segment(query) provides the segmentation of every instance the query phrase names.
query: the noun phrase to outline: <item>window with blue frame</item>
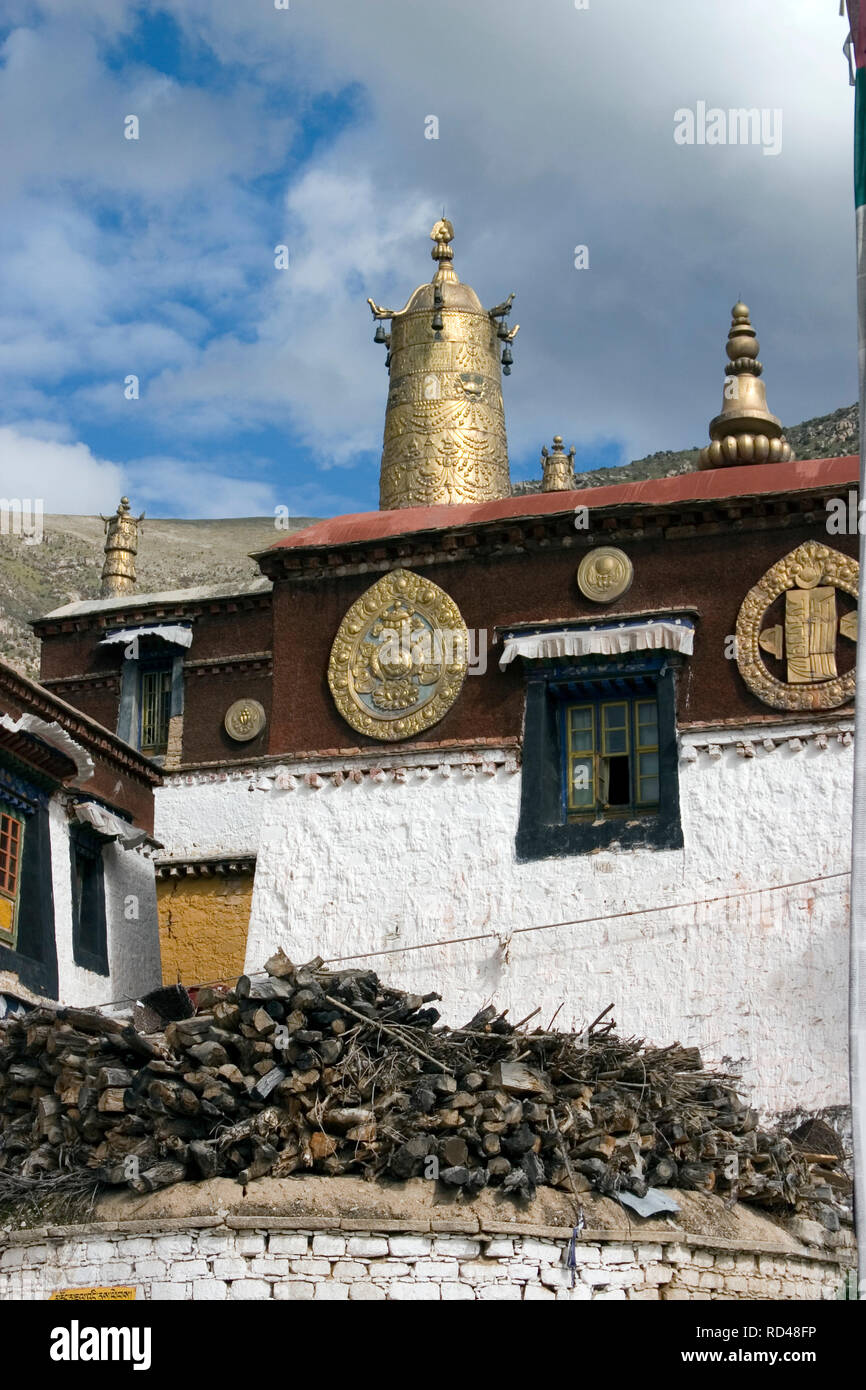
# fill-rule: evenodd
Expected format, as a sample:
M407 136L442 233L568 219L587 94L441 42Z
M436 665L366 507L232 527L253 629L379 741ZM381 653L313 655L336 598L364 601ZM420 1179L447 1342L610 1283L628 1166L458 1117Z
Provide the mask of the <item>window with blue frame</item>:
M558 660L528 660L520 810L516 846L519 861L581 853L607 848L677 849L683 843L680 817L674 680L683 658L665 650L607 657L593 656L568 664Z

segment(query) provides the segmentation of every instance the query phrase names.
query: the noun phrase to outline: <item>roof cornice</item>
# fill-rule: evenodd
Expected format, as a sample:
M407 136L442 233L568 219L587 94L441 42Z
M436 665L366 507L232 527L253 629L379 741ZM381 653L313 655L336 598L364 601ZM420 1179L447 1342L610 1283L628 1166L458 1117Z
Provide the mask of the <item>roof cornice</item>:
M671 540L702 534L781 529L825 515L827 501L858 485L859 458L850 458L712 470L669 478L580 491L529 495L476 506L426 508L343 517L317 524L255 556L265 574L290 581L389 570L397 564L423 565L570 547L580 549L606 541L659 537ZM585 526L576 526L577 508L585 508Z
M162 783L160 768L113 733L42 686L17 672L5 663L0 662L0 702L5 696L27 711L59 725L89 751L112 763L137 780L153 786Z

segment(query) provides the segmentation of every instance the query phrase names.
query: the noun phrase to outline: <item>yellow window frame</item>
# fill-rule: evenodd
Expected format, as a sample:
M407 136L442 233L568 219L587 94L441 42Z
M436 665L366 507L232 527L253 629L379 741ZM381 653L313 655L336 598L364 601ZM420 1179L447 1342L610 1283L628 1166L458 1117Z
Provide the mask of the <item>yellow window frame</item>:
M658 705L657 698L651 699L635 699L634 704L634 761L633 778L635 801L636 806L657 806L659 801L660 779L658 727ZM641 731L640 710L649 707L653 713L653 719L647 723L655 726L655 738L653 743L641 743ZM647 754L655 754L656 770L652 773L643 773L642 768L642 757ZM654 797L645 797L643 791L644 782L656 781L657 793Z
M19 907L25 823L21 817L14 814L7 805L0 803L0 944L14 946L17 935L18 911ZM14 881L9 888L9 870L10 860L14 862ZM4 832L3 822L8 822L9 828ZM12 836L11 826L17 827L17 832Z
M598 802L598 763L596 750L597 734L596 705L591 703L568 706L566 712L567 746L567 807L569 812L577 813L594 811ZM574 775L576 765L590 763L591 773L591 802L576 802L574 798ZM584 749L574 748L574 741L574 714L589 711L590 719L588 729L590 736L590 747Z
M623 815L630 809L657 807L659 797L644 795L644 785L654 780L658 791L660 772L658 765L658 697L642 698L630 697L581 703L565 706L566 752L566 808L569 815L594 814L616 810ZM629 757L630 805L612 808L603 800L605 773L604 764L609 757ZM575 796L575 770L579 765L591 766L591 800L578 801ZM657 771L649 773L642 772L642 757L647 754L655 754ZM575 715L589 712L589 720L580 728L575 728ZM654 726L654 742L642 742L642 731ZM589 746L575 747L576 736L589 734ZM641 712L646 709L652 710L653 719L641 721ZM622 710L622 717L614 723L609 711ZM625 747L612 747L620 740ZM613 736L622 734L625 738L618 740Z

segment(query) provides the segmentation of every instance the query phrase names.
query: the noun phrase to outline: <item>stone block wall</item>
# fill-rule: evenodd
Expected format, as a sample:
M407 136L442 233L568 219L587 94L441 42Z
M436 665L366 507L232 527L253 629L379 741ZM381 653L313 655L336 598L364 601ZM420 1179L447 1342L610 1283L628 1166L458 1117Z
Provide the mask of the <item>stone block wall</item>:
M227 1216L35 1229L8 1235L0 1252L0 1300L45 1299L55 1290L111 1285L135 1286L137 1298L163 1300L432 1301L820 1300L836 1298L850 1252L745 1242L677 1232L618 1239L608 1231L586 1229L576 1246L574 1274L568 1266L569 1229L509 1223L496 1230L466 1230L467 1222L367 1221L329 1219Z

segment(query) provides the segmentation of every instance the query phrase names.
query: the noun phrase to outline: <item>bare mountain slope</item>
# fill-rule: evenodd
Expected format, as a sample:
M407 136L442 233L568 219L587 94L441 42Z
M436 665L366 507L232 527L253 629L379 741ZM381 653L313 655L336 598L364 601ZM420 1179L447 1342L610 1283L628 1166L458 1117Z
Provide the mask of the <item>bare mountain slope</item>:
M99 517L53 515L44 517L43 540L38 544L27 544L19 536L0 534L0 656L30 676L38 674L38 644L27 622L65 603L98 596L103 556L104 530ZM215 520L145 519L141 527L137 571L141 593L253 579L260 573L249 553L267 548L286 532L276 530L274 517ZM291 518L287 527L294 530L310 524L316 518Z

